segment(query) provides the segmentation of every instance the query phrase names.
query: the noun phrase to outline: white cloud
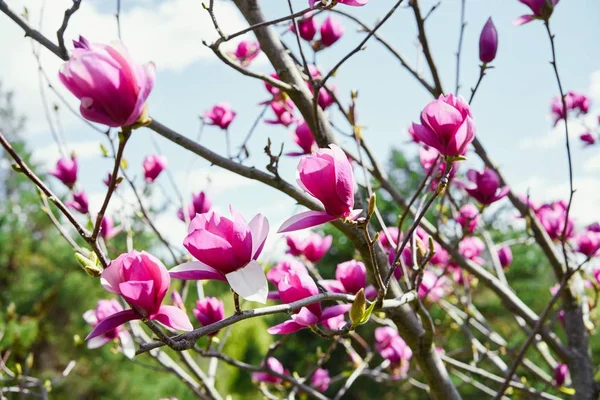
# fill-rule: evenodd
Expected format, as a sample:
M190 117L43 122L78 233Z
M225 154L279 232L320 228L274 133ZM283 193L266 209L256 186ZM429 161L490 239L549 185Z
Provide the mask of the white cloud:
M96 158L101 156L100 144L99 141L87 141L83 142L68 143L68 152L74 152L79 161L86 159ZM57 144L35 149L32 155L34 161L44 163L53 164L61 157L61 153Z
M244 177L224 169L216 168L203 168L194 170L189 172L183 171L176 173L175 177L178 187L184 187L193 193L201 190L209 190L211 196L216 196L228 191L255 185L262 185L261 183Z

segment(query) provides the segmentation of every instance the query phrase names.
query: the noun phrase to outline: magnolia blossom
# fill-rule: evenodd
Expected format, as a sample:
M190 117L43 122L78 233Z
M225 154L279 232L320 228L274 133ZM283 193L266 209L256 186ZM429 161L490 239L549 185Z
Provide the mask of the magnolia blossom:
M449 293L450 289L450 281L444 276L438 276L433 272L429 270L424 270L423 277L418 289L418 295L420 299L427 299L434 302L444 297Z
M327 252L331 246L333 238L330 236L323 237L317 233L311 232L306 238L302 239L296 238L289 236L286 237L286 242L288 246L287 253L296 256L303 256L312 263L318 263Z
M96 44L89 43L84 37L80 36L78 41L73 41L75 48L71 53L70 59L62 65L59 74L59 78L69 91L81 101L80 108L81 115L88 120L113 127L133 125L137 122L146 122L146 101L153 87L155 79L155 67L153 63L141 65L134 63L122 43L118 42L110 45Z
M312 13L308 13L298 20L297 19L298 30L299 36L303 39L307 41L312 41L317 31L317 24ZM293 32L296 33L295 25L292 23L289 29Z
M54 176L58 179L64 184L72 189L77 180L78 166L77 161L75 155L72 155L70 158L62 157L58 160L54 169L49 171L49 174Z
M344 304L332 306L323 310L320 303L313 303L313 304L303 307L292 315L291 319L268 329L267 332L271 334L290 334L317 324L322 323L329 319L343 314L349 310L352 305ZM298 272L292 270L281 279L278 284L279 295L282 301L287 304L315 295L319 293L317 286L313 279L306 273Z
M114 313L98 323L85 340L89 340L111 331L129 321L144 318L157 321L168 327L178 330L189 331L193 329L188 317L183 311L174 306L161 304L169 288L170 278L167 270L160 260L148 253L144 252L131 251L123 254L111 262L109 266L101 274L101 285L107 290L123 297L131 307L130 309Z
M252 41L242 40L238 45L232 55L241 65L245 67L250 65L251 61L255 59L259 55L261 50L260 45L258 41Z
M367 297L371 297L376 294L376 291L372 285L366 288L366 268L363 262L353 260L352 260L338 264L336 270L336 280L324 280L320 281L321 285L331 292L338 293L345 293L354 294L358 293L361 289L365 289L365 294Z
M590 106L590 101L587 96L570 90L564 97L565 102L566 112L573 111L577 114L587 114ZM560 120L565 119L565 110L563 107L563 103L559 95L552 99L551 106L551 110L554 120L554 125L556 125Z
M212 205L212 201L206 194L202 191L198 193L192 194L192 202L188 206L188 216L190 220L196 216L196 214L200 214L207 213L210 209ZM177 214L178 218L183 221L185 221L185 216L184 216L182 208L179 208Z
M193 313L196 318L202 325L202 326L206 326L219 321L224 318L224 305L222 301L217 298L213 297L203 297L205 298L196 301L196 306L193 310ZM208 334L212 336L215 335L219 332L217 331Z
M585 146L589 146L595 144L596 140L596 137L589 132L585 132L579 136L581 141Z
M555 382L556 387L560 387L564 385L569 374L569 370L567 364L561 363L556 366L554 372Z
M269 231L268 220L261 214L257 214L248 224L238 211L230 206L231 220L214 211L196 215L192 220L188 229L188 235L185 239L183 245L198 261L187 262L177 266L169 271L172 278L188 280L214 280L227 281L233 290L242 297L247 300L265 303L267 298L268 290L268 284L263 270L256 260L261 253Z
M79 212L83 214L89 214L89 204L87 196L85 192L81 191L82 192L72 192L72 200L65 202L65 205L74 209Z
M467 150L467 146L473 141L475 134L475 126L469 105L460 97L450 94L446 96L442 95L437 99L431 102L423 109L420 120L421 124L413 123L412 128L415 137L421 142L438 150L442 155L456 157L464 155Z
M94 349L117 339L119 340L124 355L131 359L135 356L135 344L129 332L122 326L118 326L89 340L86 346L90 349ZM94 327L109 317L115 314L123 311L123 307L115 299L110 300L99 300L96 309L86 311L83 315L84 320L90 325Z
M539 220L551 239L560 241L563 236L563 231L565 231L565 239L571 238L574 234L574 221L570 218L566 220L567 214L566 216L567 204L563 201L558 201L553 203L543 205L536 210L536 215Z
M209 125L214 125L219 127L224 130L227 130L229 126L237 114L236 112L232 110L229 104L225 102L222 102L212 107L212 109L206 111L203 115Z
M152 183L160 174L167 166L167 161L166 157L158 155L148 155L144 160L142 165L144 172L145 179L148 183Z
M117 234L121 232L121 227L115 227L113 218L107 215L102 218L101 225L100 236L106 240L110 239L117 235Z
M299 274L302 273L308 273L305 265L299 261L294 259L289 260L283 260L278 263L271 268L267 274L267 280L277 286L282 279L288 274L292 271L294 271Z
M449 256L447 251L441 247L440 243L433 241L434 254L430 261L432 265L443 267L449 262ZM430 235L426 232L419 226L416 231L418 238L424 243L429 243Z
M252 374L252 379L261 382L275 384L281 383L282 379L276 376L272 375L267 372L256 372ZM288 373L283 366L277 359L273 357L269 357L267 360L267 364L268 370L282 375Z
M337 0L337 3L346 5L351 6L357 6L355 7L363 6L367 4L369 0ZM318 0L309 0L309 6L312 8L317 1Z
M500 248L497 252L498 257L500 264L502 268L506 268L512 263L513 257L512 252L510 247L505 245Z
M459 243L458 248L460 254L466 258L471 260L479 264L483 264L484 260L480 256L483 252L485 250L485 246L482 240L477 237L470 236L465 238Z
M279 95L280 93L280 89L273 86L269 83L266 81L264 81L264 85L266 89L269 93L275 97ZM279 80L279 77L277 73L272 73L271 72L270 77L274 79Z
M396 329L388 326L375 328L375 348L383 358L390 361L390 365L392 369L394 377L401 377L406 376L409 368L409 362L413 354L411 349L399 335Z
M576 236L576 248L578 252L588 257L592 257L596 255L600 254L600 233L588 230Z
M456 222L461 226L465 234L472 234L477 228L481 221L481 217L479 211L475 205L469 203L460 208L459 213L456 218Z
M316 141L308 124L304 120L300 120L295 130L291 132L292 138L295 143L301 148L301 151L291 152L285 155L292 156L299 156L308 154L312 154L318 147Z
M311 195L321 201L326 211L307 211L292 217L283 223L279 230L280 233L293 231L308 228L341 218L348 218L352 219L358 216L362 210L353 210L354 204L354 190L355 182L351 164L344 152L336 144L330 144L328 149L320 149L313 154L302 158L297 169L297 184Z
M422 147L419 151L419 160L424 170L427 174L435 164L440 154L435 148L427 146L428 147Z
M274 114L276 119L265 120L265 123L273 125L282 125L286 127L292 124L295 120L293 115L295 106L293 101L288 98L284 100L278 99L269 102L269 105Z
M331 379L328 371L319 367L314 373L311 379L311 386L320 391L320 392L324 392L328 389Z
M523 4L529 7L533 14L523 15L513 21L513 25L522 25L530 22L536 19L543 20L547 21L553 13L554 7L558 4L559 0L518 0Z
M471 181L466 183L462 182L458 183L464 188L466 192L482 204L487 205L494 203L507 195L509 191L508 186L500 187L500 179L498 175L493 169L485 168L483 172L480 173L473 169L467 171L466 176Z
M337 87L331 84L327 85L319 90L318 100L318 104L324 111L333 104L335 103L334 95L337 95Z
M479 54L480 60L484 63L488 63L493 61L496 55L497 50L498 46L498 34L495 26L490 16L484 26L480 35L479 46Z
M342 36L344 31L342 26L338 19L330 15L325 20L321 26L320 30L321 36L320 42L323 46L328 47L332 45L339 40Z

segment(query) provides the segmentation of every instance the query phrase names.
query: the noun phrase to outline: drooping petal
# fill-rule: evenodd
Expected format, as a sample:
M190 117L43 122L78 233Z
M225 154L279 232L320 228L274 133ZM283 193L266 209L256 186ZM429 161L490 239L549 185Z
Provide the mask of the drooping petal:
M351 304L339 304L341 305L337 305L329 307L324 309L321 316L321 321L336 317L345 313L350 310L351 306Z
M329 292L336 293L345 293L345 289L341 282L337 280L322 280L318 282Z
M90 349L94 349L98 348L111 341L112 340L109 336L103 335L99 335L87 341L87 348Z
M142 316L133 310L129 309L113 314L109 316L103 320L97 325L94 328L88 335L85 340L87 341L112 330L120 326L129 321L136 319L141 319Z
M310 326L316 324L320 319L314 314L306 307L302 307L299 312L291 317L293 321L300 325L305 326Z
M526 24L534 20L533 16L531 15L523 15L519 17L512 22L513 25L518 26Z
M181 264L169 270L169 275L173 278L185 280L215 280L226 281L226 280L223 274L217 270L199 261L194 261Z
M320 225L334 220L338 218L338 217L330 215L323 211L307 211L296 215L290 218L283 223L279 229L278 233L290 232L312 227Z
M225 276L231 287L235 292L243 298L249 301L255 301L264 304L266 303L268 292L268 283L264 272L261 266L254 260L253 260L242 268L236 271L226 274Z
M166 326L176 330L187 331L193 330L193 327L188 317L185 312L177 307L168 305L162 305L157 313L150 318L161 323Z
M301 325L291 320L289 320L282 323L266 329L269 334L289 334L294 333L306 327Z
M261 253L267 238L270 226L268 220L262 214L258 214L250 221L249 226L251 231L252 237L252 255L253 259L257 259L260 254Z

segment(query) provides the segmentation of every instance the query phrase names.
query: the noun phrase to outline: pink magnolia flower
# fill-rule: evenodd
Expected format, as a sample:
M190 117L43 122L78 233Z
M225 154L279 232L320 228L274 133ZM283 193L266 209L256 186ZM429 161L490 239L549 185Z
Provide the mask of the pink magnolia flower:
M72 196L72 200L65 202L65 205L74 209L79 212L83 214L89 214L89 204L87 196L85 192L81 191L82 192L73 192Z
M283 260L278 263L271 268L267 274L267 280L277 286L278 286L280 281L288 274L292 271L294 271L299 274L302 273L308 274L305 265L297 260L293 259L290 260Z
M261 382L276 384L281 383L282 379L267 372L256 372L252 374L252 379ZM269 357L267 360L267 368L271 371L282 375L287 373L283 366L277 359L273 357Z
M455 97L452 93L446 96L442 95L437 99L431 102L423 109L420 120L421 124L413 123L412 127L415 137L421 142L438 150L442 155L455 157L465 155L467 147L473 140L475 135L475 126L469 105L460 97Z
M578 252L588 257L591 257L600 254L600 233L591 231L588 230L576 236L576 248Z
M324 280L319 282L329 291L336 293L343 293L356 294L360 289L364 289L366 285L366 267L362 262L354 260L349 261L338 264L336 270L336 280ZM374 292L374 288L371 288L370 292Z
M522 25L530 22L537 19L542 20L548 20L553 12L555 6L558 4L559 0L518 0L523 4L529 7L533 14L523 15L513 21L513 25Z
M483 172L480 173L473 169L467 171L466 175L470 182L466 183L460 182L459 185L463 187L468 194L484 205L488 205L497 201L506 196L509 190L508 186L500 187L500 180L498 174L491 169L485 168Z
M333 104L336 102L332 93L337 95L337 87L334 85L328 85L319 90L318 100L318 104L324 111Z
M505 245L500 248L497 253L502 268L506 268L512 263L513 257L512 252L510 247Z
M322 323L324 327L332 331L338 331L342 329L346 324L346 320L343 314L326 320Z
M433 241L434 252L434 256L430 259L430 264L442 267L446 265L449 261L449 256L447 251L441 247L440 243ZM419 226L416 231L417 236L421 239L423 243L429 243L430 235L426 232Z
M395 377L405 376L407 374L409 367L409 362L413 354L411 349L399 335L396 329L388 326L375 328L375 348L383 358L390 361L390 365L393 371Z
M117 234L121 232L121 227L115 227L113 218L111 216L105 215L102 220L101 223L100 236L106 240L110 239L117 235Z
M418 289L418 295L420 299L427 299L434 302L444 297L449 293L450 289L450 283L448 279L444 276L438 276L433 272L429 270L424 270L423 277Z
M593 232L599 232L600 234L600 223L596 222L591 224L586 228L586 229Z
M481 221L481 217L478 208L474 205L469 203L460 208L458 216L456 218L456 222L462 227L464 234L472 234L477 228Z
M359 215L362 210L353 210L354 204L354 189L355 183L352 166L344 152L336 144L330 144L328 149L320 149L313 154L302 157L297 170L297 184L311 195L321 201L326 211L307 211L292 217L283 223L278 232L289 232L315 226L341 218L354 218Z
M276 119L265 120L265 123L273 125L282 125L286 127L290 125L295 122L294 115L293 116L295 106L293 101L288 98L284 100L280 99L273 100L269 104L274 114Z
M493 61L496 56L498 45L498 34L495 26L490 16L484 26L480 35L479 46L479 54L480 60L484 63L488 63Z
M308 124L304 120L300 120L295 130L291 133L293 141L300 147L302 151L290 152L285 155L292 156L299 156L309 154L311 154L318 149L316 141Z
M212 206L212 201L202 190L201 192L192 194L192 202L188 206L188 214L189 220L193 219L197 214L202 214L208 212ZM179 208L177 215L180 220L185 221L185 219L182 208Z
M297 20L299 35L301 38L307 41L312 41L315 35L317 30L317 26L316 22L312 13L306 13L301 19ZM290 30L295 33L296 32L295 25L292 23L290 27Z
M217 298L213 297L205 297L202 299L196 301L196 306L193 310L193 314L203 327L219 321L224 318L224 305L222 301ZM218 334L218 330L208 335L213 336Z
M341 24L338 19L330 15L324 21L320 28L321 36L320 42L324 47L328 47L332 45L339 40L342 36L344 32L343 28Z
M564 385L569 374L569 370L567 364L561 363L555 367L554 374L555 380L555 384L558 388Z
M78 166L77 161L75 155L72 155L71 158L62 157L58 160L54 169L49 171L49 174L54 176L67 186L72 189L77 180Z
M580 139L584 144L585 146L589 146L595 144L596 140L596 138L589 132L584 132L584 133L580 135Z
M576 115L587 114L590 106L590 101L588 97L582 94L570 90L564 97L565 100L566 112L575 111ZM565 111L560 96L557 96L552 99L551 106L551 112L554 118L554 125L556 125L560 120L565 119Z
M214 106L203 114L203 117L207 119L209 125L214 125L219 127L224 130L227 130L229 126L237 114L236 112L232 110L229 104L225 102L223 102Z
M542 225L552 240L561 240L563 232L566 226L565 239L571 238L574 234L574 223L572 219L566 220L566 214L567 204L563 201L559 201L549 204L545 204L536 211L536 214Z
M144 172L145 179L148 183L152 183L167 166L167 161L166 157L158 155L148 155L144 160L142 165Z
M264 81L264 84L266 89L269 93L275 97L279 95L280 93L280 89L273 86L266 81ZM279 77L277 73L273 73L269 76L277 80L279 80Z
M346 5L351 6L357 6L355 7L363 6L367 4L369 0L338 0L337 3ZM309 6L312 8L316 2L318 0L309 0Z
M114 329L129 321L144 318L157 321L166 326L178 330L189 331L193 328L186 314L177 307L168 305L161 305L170 285L170 278L167 270L160 260L148 253L144 252L131 251L123 254L111 262L109 266L102 272L101 283L105 289L123 297L132 308L111 315L99 322L85 340L90 340Z
M73 41L75 48L72 52L69 61L63 64L59 73L59 78L66 88L81 101L80 110L82 116L88 120L113 127L126 126L132 125L141 119L145 119L146 101L152 89L155 79L155 67L153 63L141 65L134 63L131 59L125 47L119 42L111 45L91 44L81 35L78 41Z
M287 253L296 256L303 255L308 260L313 263L318 263L327 252L331 246L333 238L331 235L323 237L317 233L311 232L307 237L302 240L293 238L289 236L285 237L289 248Z
M484 260L480 256L483 252L485 248L483 241L477 237L470 236L465 238L459 243L458 248L460 254L466 258L471 260L479 264L483 264Z
M395 248L397 243L398 243L398 239L399 231L397 227L389 227L388 226L387 231L393 243L390 243L388 237L383 230L381 231L380 232L379 236L379 240L384 249L393 249ZM402 238L402 234L400 232L400 238Z
M225 217L214 211L196 215L192 220L188 229L188 235L185 239L183 245L198 261L187 262L172 268L169 272L172 278L188 280L218 280L228 282L232 289L246 300L255 301L265 304L267 298L268 286L264 271L256 260L261 253L267 237L269 229L268 220L261 214L257 214L248 224L238 211L230 206L231 219Z
M305 328L322 323L329 319L343 314L349 310L352 305L346 304L332 306L323 310L320 303L316 303L303 307L292 315L291 319L267 329L267 332L271 334L290 334ZM313 279L306 273L300 273L292 270L279 281L278 288L279 294L282 301L287 304L315 295L319 293L317 286Z
M331 379L328 371L319 367L314 373L311 379L311 386L321 392L325 392L328 389Z
M251 61L255 59L259 55L261 50L260 45L258 41L252 41L242 40L238 45L236 49L232 54L235 59L244 67L250 65Z
M429 172L436 162L439 156L439 152L435 148L431 147L422 147L419 152L419 159L422 166L425 172Z
M125 356L131 359L135 356L135 345L129 332L122 326L118 326L89 340L86 346L90 349L94 349L99 347L116 339L120 341L122 351ZM96 309L86 311L83 315L84 320L90 325L95 328L100 323L109 317L123 311L123 307L115 299L109 300L99 300Z

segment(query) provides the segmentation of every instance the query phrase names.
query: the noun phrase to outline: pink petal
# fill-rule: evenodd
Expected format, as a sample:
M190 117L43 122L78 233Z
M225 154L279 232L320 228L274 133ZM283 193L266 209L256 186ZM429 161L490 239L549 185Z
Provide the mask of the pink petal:
M242 268L236 271L226 274L225 276L232 289L243 298L249 301L255 301L265 305L268 293L268 283L264 272L261 266L254 260L253 260Z
M523 25L530 22L534 20L533 16L531 15L522 15L513 21L512 24L516 26Z
M173 278L185 280L215 280L226 281L225 276L221 272L199 261L194 261L181 264L169 270L169 275Z
M161 323L166 326L176 330L187 331L193 330L193 327L187 315L182 310L177 307L168 305L162 305L159 310L159 312L150 318Z
M107 336L103 335L100 335L88 340L87 344L87 348L90 349L95 349L100 347L107 343L112 341L112 339Z
M336 317L345 313L350 310L351 306L351 304L340 304L342 305L337 305L329 307L323 310L321 317L321 321Z
M291 320L289 320L282 323L267 329L268 334L289 334L294 333L306 327L302 326Z
M294 322L300 325L305 326L310 326L316 324L320 319L314 314L306 307L302 307L299 312L291 317Z
M258 214L250 221L249 226L251 231L252 237L252 253L253 259L256 259L261 253L267 238L269 230L269 222L262 214Z
M345 289L341 282L337 280L322 280L318 282L329 292L336 293L346 293Z
M105 333L109 332L118 327L124 324L129 321L143 318L133 310L129 309L111 315L103 320L97 325L94 328L88 335L85 340L87 341Z
M323 211L308 211L296 215L290 218L283 223L279 229L278 233L290 232L312 227L320 225L337 219L338 217L330 215Z

